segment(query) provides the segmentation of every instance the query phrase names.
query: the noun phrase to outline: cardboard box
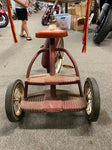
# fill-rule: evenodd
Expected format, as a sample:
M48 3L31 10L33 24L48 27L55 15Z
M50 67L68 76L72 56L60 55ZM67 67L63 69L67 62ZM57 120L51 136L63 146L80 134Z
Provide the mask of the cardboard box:
M81 3L81 12L82 16L86 17L84 16L86 16L86 12L87 4L88 3L85 2Z
M82 31L84 26L84 19L86 18L83 17L71 16L71 29L75 30L76 31Z
M68 11L69 14L72 15L76 15L76 9L74 8L69 8Z
M77 5L73 3L72 6L73 7L75 7Z
M80 17L84 16L85 17L86 16L86 12L87 4L86 2L81 2L83 3L77 4L75 6L76 16Z
M75 25L74 28L75 31L83 31L84 25L79 25L81 26Z
M73 29L73 20L75 16L71 16L71 29Z
M62 3L62 7L64 8L65 7L65 3Z
M77 16L72 15L71 18L71 29L74 30L74 26L77 18Z
M84 27L84 19L86 18L82 17L81 18L77 18L75 21L74 26L74 30L78 31L82 31Z
M72 14L72 8L68 8L68 12L71 16Z
M82 5L79 4L75 5L76 15L76 16L81 17L82 16L81 11L81 6Z
M76 15L76 11L75 7L71 9L71 15L75 15L74 16Z
M72 6L71 5L71 3L68 3L68 7Z

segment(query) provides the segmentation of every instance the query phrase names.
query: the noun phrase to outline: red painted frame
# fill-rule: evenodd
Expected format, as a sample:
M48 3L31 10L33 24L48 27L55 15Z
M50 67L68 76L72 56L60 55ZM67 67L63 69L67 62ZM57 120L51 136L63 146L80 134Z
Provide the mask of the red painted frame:
M32 66L35 61L40 54L45 52L48 51L49 51L50 65L50 74L51 76L55 75L55 51L61 51L59 52L63 51L68 56L71 61L73 65L75 70L76 76L80 77L78 68L76 63L72 56L66 49L60 48L55 48L55 38L50 38L50 40L49 49L45 49L47 48L38 51L34 56L31 61L28 67L27 71L26 78L29 78ZM51 85L51 96L54 97L56 96L56 87L55 85ZM80 79L77 84L78 84L80 94L81 98L83 95L81 83ZM25 82L25 96L23 97L27 98L28 88L28 84L29 83Z

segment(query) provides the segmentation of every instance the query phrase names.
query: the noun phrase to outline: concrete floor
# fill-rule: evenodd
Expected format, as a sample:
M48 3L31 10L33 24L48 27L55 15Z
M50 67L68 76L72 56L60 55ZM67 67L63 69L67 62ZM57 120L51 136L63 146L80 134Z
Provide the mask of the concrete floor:
M10 27L10 24L5 28L0 29L0 150L64 150L112 150L112 86L112 44L111 39L107 38L105 40L100 46L96 46L93 42L93 32L90 32L89 31L88 40L87 52L83 55L81 51L82 47L82 32L78 32L70 30L68 32L69 36L64 38L65 48L70 51L70 52L76 61L79 69L82 83L83 86L87 77L93 77L96 79L99 86L101 99L101 110L99 119L96 123L88 124L84 112L74 113L66 113L58 114L58 113L50 115L48 114L34 114L26 113L22 121L18 123L13 123L9 122L6 116L5 111L5 93L8 86L11 81L18 79L25 80L26 71L29 63L32 58L36 52L40 49L40 45L44 43L44 39L39 39L35 38L35 32L47 28L47 27L41 25L41 17L44 12L40 12L33 15L29 19L28 24L29 30L33 40L31 41L26 41L26 39L22 39L19 37L20 31L20 23L18 20L14 21L16 31L18 40L17 44L14 43ZM33 68L32 73L43 73L46 71L41 66L40 61L37 61ZM39 87L34 89L30 89L30 92L37 90L43 90L49 87ZM72 72L72 70L62 68L62 73L68 72ZM69 64L69 60L68 60L65 55L64 64ZM68 86L57 86L60 88L68 89ZM74 86L69 86L70 91L74 91ZM94 26L90 26L91 30L92 31L94 30Z

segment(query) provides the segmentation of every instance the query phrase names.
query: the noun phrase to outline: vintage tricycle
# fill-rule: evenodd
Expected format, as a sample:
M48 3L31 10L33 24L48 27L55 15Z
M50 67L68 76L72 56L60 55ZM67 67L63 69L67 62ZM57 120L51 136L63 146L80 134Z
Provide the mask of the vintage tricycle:
M75 112L83 110L85 110L87 118L90 122L97 121L98 117L99 117L100 107L100 98L99 89L96 80L93 78L87 78L84 85L84 91L83 93L78 68L71 54L65 49L64 48L63 37L67 37L67 30L60 30L62 29L56 27L56 23L55 19L53 15L51 15L51 18L49 28L45 30L36 32L35 36L38 38L46 38L45 44L44 45L41 50L38 51L34 56L29 65L27 70L25 84L25 89L22 81L18 79L10 84L6 92L5 103L5 108L8 120L12 122L20 121L20 120L23 116L24 112L39 113L51 113L60 112L58 113L65 112ZM46 68L47 72L46 74L34 75L30 76L31 69L33 64L37 58L41 53L42 55L42 66ZM73 65L73 66L75 73L73 74L63 74L59 73L63 64L63 61L64 53L67 55ZM67 85L70 84L74 84L78 85L79 93L77 94L72 91L56 89L56 85ZM30 85L34 86L39 85L43 86L48 85L51 87L49 88L51 89L40 92L29 94L28 89ZM57 0L56 0L54 4L54 8L56 6Z

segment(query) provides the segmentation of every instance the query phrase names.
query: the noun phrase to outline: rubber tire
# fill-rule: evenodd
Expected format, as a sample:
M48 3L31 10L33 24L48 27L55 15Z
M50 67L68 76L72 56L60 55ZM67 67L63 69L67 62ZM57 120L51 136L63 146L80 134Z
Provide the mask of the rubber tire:
M91 113L92 114L88 115L85 109L86 116L89 122L94 122L98 120L100 112L100 94L98 85L95 79L93 78L87 78L84 85L84 96L85 94L85 88L86 84L89 84L90 90L91 88L92 98L92 108Z
M15 114L12 106L13 104L12 103L13 99L12 95L13 97L13 91L15 90L16 86L20 84L23 88L24 90L23 82L22 81L18 79L18 80L15 81L10 84L9 85L6 92L5 99L5 109L8 120L12 122L16 122L20 120L24 115L24 112L21 112L23 113L19 116L18 116Z
M101 26L98 31L94 33L93 40L96 44L100 44L106 37L111 30L112 28L112 9L111 6L108 12L107 16ZM98 27L97 25L96 29L96 31Z
M64 41L62 37L61 40L62 44L61 47L56 47L59 48L64 48ZM57 72L58 74L61 70L61 66L60 64L59 70ZM47 69L47 73L50 73L50 69L48 67ZM62 57L62 59L63 59L63 58Z
M5 14L1 15L5 17L5 23L2 25L0 25L0 28L3 28L7 26L9 22L9 18L8 18L7 14Z
M46 17L43 17L41 23L44 27L45 26L48 25L45 20L46 20Z

